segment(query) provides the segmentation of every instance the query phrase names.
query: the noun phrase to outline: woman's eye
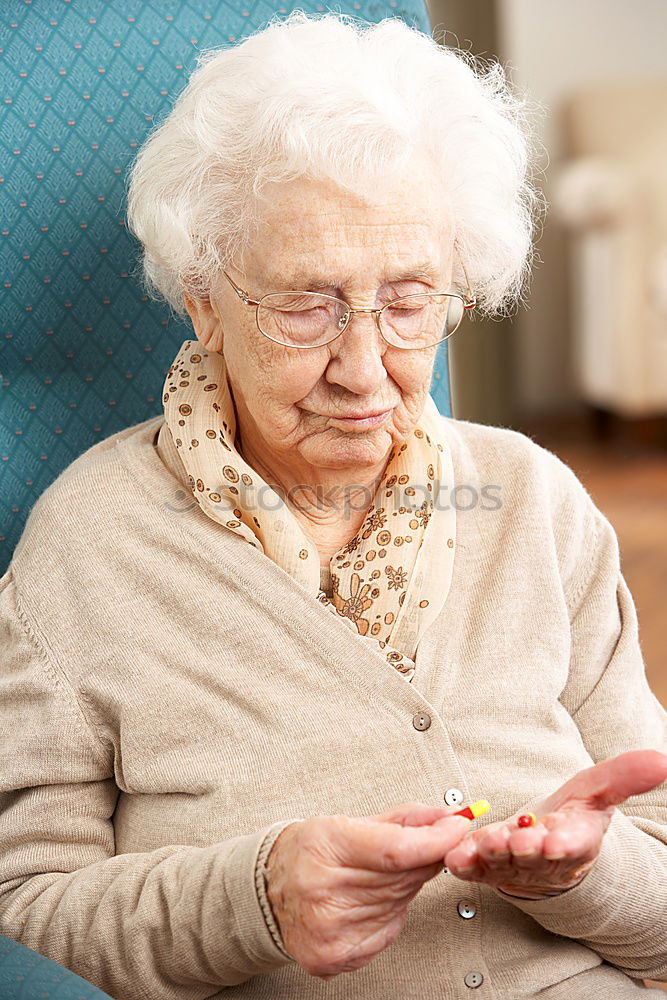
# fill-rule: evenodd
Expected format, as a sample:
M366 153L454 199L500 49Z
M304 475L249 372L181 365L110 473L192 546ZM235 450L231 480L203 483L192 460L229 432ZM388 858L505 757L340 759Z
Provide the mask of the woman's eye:
M313 314L320 310L322 307L310 306L292 306L288 307L283 307L278 311L288 314Z
M426 307L422 304L418 305L411 305L400 303L399 304L390 306L387 311L391 313L391 315L395 317L406 318L410 316L415 315L422 311Z

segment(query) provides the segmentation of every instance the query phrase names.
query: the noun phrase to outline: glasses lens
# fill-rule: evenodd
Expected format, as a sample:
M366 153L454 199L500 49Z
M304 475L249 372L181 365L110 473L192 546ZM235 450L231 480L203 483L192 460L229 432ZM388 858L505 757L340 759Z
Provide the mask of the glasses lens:
M300 347L310 347L324 344L335 338L340 331L347 308L343 302L330 296L307 292L271 293L263 297L258 307L258 324L264 334L274 340L287 346Z
M394 346L411 349L432 347L450 336L460 325L464 312L463 300L458 295L443 294L420 294L403 297L386 306L379 317L383 335L388 342Z

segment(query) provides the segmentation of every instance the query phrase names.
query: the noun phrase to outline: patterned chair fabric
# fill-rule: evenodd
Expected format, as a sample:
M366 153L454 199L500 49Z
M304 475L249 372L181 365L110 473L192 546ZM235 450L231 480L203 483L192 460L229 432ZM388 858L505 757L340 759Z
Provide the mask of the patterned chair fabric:
M153 120L162 117L194 68L197 49L233 43L265 24L275 13L287 15L296 5L310 14L328 9L313 1L277 8L261 0L247 0L247 6L216 0L171 3L122 0L61 0L57 3L10 0L2 4L0 47L2 114L0 185L0 242L4 288L0 342L0 574L4 573L33 502L67 465L95 442L160 412L162 381L182 341L193 334L190 325L169 316L168 306L147 300L137 275L138 245L124 229L126 171ZM431 34L423 0L349 0L328 8L375 22L394 16ZM441 412L451 414L446 343L439 350L432 390Z
M51 1000L110 1000L109 996L79 976L50 959L14 940L0 936L0 997L4 1000L38 1000L38 998L51 998Z

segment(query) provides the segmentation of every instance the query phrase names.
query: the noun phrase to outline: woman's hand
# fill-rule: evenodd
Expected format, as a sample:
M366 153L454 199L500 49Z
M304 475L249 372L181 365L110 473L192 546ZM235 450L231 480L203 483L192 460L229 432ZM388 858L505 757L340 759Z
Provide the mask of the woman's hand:
M464 880L483 882L521 898L538 899L560 893L578 884L592 868L600 852L602 840L617 805L631 796L647 792L667 780L667 755L654 750L637 750L623 753L579 772L558 790L533 808L538 821L534 827L518 828L517 816L509 820L490 824L470 833L445 854L445 864L454 875Z
M311 975L327 980L341 973L364 967L397 938L404 926L408 905L424 884L444 869L443 858L470 828L470 820L452 815L455 809L433 807L413 801L376 816L353 818L342 815L320 816L290 824L278 836L267 859L267 894L287 952Z

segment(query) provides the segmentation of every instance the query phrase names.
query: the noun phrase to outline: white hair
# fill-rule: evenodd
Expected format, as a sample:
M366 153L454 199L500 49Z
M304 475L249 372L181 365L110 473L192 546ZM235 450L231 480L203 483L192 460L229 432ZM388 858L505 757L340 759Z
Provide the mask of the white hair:
M312 16L297 8L287 17L274 16L267 25L233 46L202 50L187 84L164 119L153 127L128 173L127 227L142 243L143 282L152 297L166 300L180 316L186 315L182 291L205 299L221 268L242 258L261 217L263 187L301 177L326 178L363 197L372 196L374 178L402 168L416 152L423 151L434 165L453 216L450 220L458 253L453 259L455 287L466 288L459 258L465 264L481 311L489 316L507 312L520 296L533 260L532 236L544 200L533 186L532 128L526 99L513 93L500 63L485 64L466 52L439 44L434 38L394 17L372 24L338 12Z

